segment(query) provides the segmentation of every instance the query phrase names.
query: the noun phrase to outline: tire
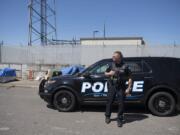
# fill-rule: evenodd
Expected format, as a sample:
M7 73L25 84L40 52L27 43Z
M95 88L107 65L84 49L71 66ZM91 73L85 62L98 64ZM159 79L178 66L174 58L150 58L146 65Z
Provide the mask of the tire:
M61 90L55 94L53 104L54 102L54 105L59 111L64 112L69 112L74 110L76 103L76 99L73 93L67 90Z
M150 98L148 102L148 108L151 112L153 114L159 116L168 116L173 114L174 113L176 104L175 101L174 97L169 93L167 92L158 92L154 94L150 97Z

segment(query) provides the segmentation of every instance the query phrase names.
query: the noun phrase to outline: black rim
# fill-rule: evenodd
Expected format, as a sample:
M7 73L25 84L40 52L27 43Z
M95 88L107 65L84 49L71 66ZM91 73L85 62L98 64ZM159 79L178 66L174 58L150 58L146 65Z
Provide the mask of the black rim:
M159 96L154 99L154 103L153 104L156 111L160 113L164 113L168 112L171 108L171 102L170 98L169 98L166 96Z
M57 97L57 104L60 109L65 110L69 108L72 104L72 100L71 96L67 93L61 93L63 94L59 94Z

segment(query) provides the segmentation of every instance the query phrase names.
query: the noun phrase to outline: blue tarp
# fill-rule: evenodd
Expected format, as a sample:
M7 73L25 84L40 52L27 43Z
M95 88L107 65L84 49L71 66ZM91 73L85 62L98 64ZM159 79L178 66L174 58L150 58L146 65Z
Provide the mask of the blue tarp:
M68 66L70 67L65 67L61 69L62 75L73 75L79 72L82 72L85 68L82 66Z
M0 69L0 77L16 77L16 73L15 69L7 68L3 68L5 69Z

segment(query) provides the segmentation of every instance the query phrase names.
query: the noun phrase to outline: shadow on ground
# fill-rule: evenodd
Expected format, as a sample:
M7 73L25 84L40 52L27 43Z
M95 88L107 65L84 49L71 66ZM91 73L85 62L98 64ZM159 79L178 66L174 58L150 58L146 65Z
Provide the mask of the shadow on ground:
M137 104L129 104L125 106L125 113L124 115L125 123L130 123L136 121L140 121L148 118L148 114L151 113L141 105ZM104 115L105 110L106 106L94 105L83 105L85 106L81 106L80 109L77 109L76 112L80 112L79 111L82 113L91 112L102 112L102 115ZM115 104L112 108L112 112L115 113L117 112L118 108ZM113 117L112 116L111 121L116 121L117 119L117 117ZM53 106L51 106L47 105L48 108L56 110Z
M140 113L149 114L149 112L143 105L137 104L126 104L125 107L125 113ZM83 105L80 109L81 112L105 112L106 106L102 106L90 105L86 106L88 105L84 106ZM112 108L112 112L117 112L118 108L115 104Z
M136 121L140 121L148 118L149 116L146 114L134 113L130 113L126 114L125 112L124 117L124 121L122 122L126 123L130 123ZM111 118L111 121L117 121L117 117L115 118Z
M125 112L124 117L125 123L130 123L136 121L140 121L148 118L149 111L147 109L146 110L144 106L137 104L126 104L125 107ZM103 106L94 106L90 105L92 106L85 106L81 109L83 109L82 112L100 112L104 113L105 112L105 108L107 107ZM112 111L113 113L117 113L118 109L118 108L116 105L112 107ZM115 117L113 118L112 116L111 121L117 121L117 117Z
M129 104L125 105L125 113L139 113L150 114L150 113L147 108L146 109L143 105L137 104ZM75 109L77 110L74 111L78 112L79 111L83 113L86 112L104 112L106 107L105 105L85 105L81 106ZM116 105L115 104L112 108L112 112L117 112L117 108L118 109ZM54 106L50 105L47 105L47 108L55 110L57 110ZM170 116L176 116L180 114L180 110L176 110L176 112L172 115Z
M74 111L78 112L79 111L83 113L86 112L104 112L106 107L105 105L85 105L81 106L75 109L77 110ZM143 113L148 114L149 112L143 105L137 104L126 104L125 107L125 113ZM117 112L118 107L115 105L113 105L112 108L112 112ZM47 108L57 110L54 106L50 105L47 105Z

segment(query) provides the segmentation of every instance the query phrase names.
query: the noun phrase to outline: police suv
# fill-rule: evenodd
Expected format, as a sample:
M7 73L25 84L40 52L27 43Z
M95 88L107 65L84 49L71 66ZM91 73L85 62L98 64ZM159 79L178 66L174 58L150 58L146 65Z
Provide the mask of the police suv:
M132 72L133 85L131 95L126 96L125 102L137 102L141 103L147 107L153 114L159 116L163 116L172 115L175 111L175 110L180 108L180 59L176 58L160 57L129 57L124 59L125 64L129 67ZM106 104L108 90L107 86L107 82L108 78L103 74L109 67L112 63L112 59L103 59L90 66L80 73L73 75L69 75L54 77L48 81L40 84L39 89L39 94L41 98L45 100L49 104L54 106L60 111L66 112L74 110L77 105L90 104Z

